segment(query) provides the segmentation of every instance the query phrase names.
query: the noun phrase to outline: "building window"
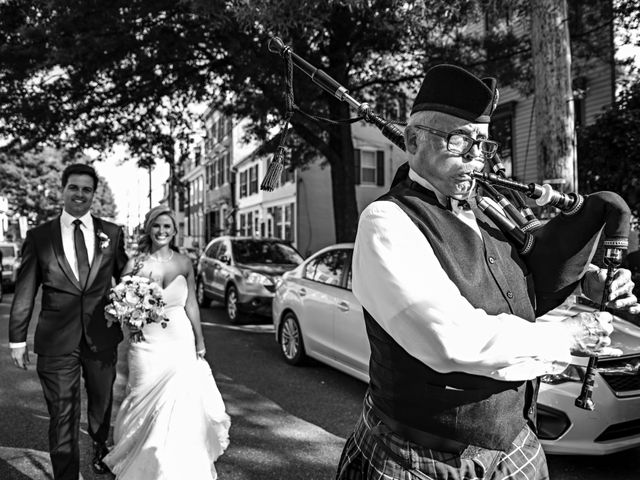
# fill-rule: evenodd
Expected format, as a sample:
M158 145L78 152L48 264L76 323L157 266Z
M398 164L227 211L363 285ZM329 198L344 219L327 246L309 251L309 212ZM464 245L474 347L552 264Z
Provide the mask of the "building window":
M246 188L248 187L247 182L248 172L249 171L245 170L241 172L240 173L240 186L239 197L242 198L247 196L248 189Z
M230 151L229 153L228 151L224 153L223 158L223 166L224 174L223 183L230 183L231 181L230 170Z
M255 165L249 169L249 173L250 177L249 182L249 195L253 194L258 192L258 165Z
M282 208L279 206L273 208L274 226L274 236L278 238L283 238L282 231L283 221Z
M240 235L246 235L245 231L246 229L246 215L242 213L240 214L239 215L239 225Z
M356 172L356 184L384 186L384 151L380 150L376 150L354 149L354 160Z
M284 220L283 224L284 230L282 238L286 240L293 242L294 240L295 223L294 220L294 203L289 203L283 207L284 211Z
M217 138L218 142L222 141L225 135L224 117L221 115L222 116L218 117L217 124L217 128L218 134Z
M216 176L217 186L221 187L223 185L224 181L224 156L221 156L216 160L217 168Z
M513 122L515 102L510 102L498 106L492 116L489 128L489 138L496 141L500 144L500 148L498 154L499 159L505 168L505 174L508 178L514 175L513 164L514 166L513 141Z

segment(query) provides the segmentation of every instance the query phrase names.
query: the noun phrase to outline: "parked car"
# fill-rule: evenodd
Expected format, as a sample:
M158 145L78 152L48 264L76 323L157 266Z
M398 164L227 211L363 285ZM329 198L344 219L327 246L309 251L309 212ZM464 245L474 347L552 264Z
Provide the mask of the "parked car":
M276 289L273 301L273 319L275 334L284 361L293 365L301 365L306 357L311 357L366 382L370 352L361 306L351 291L351 261L353 244L337 244L321 250L308 258L294 270L284 274ZM640 323L615 316L612 345L623 350L624 356L617 358L600 357L593 398L596 405L594 412L576 408L574 402L581 389L587 358L574 357L573 362L562 374L545 376L541 380L538 407L538 429L541 442L546 452L552 454L575 454L604 455L640 446ZM587 301L572 296L567 302L538 320L556 321L583 311L594 311Z
M0 242L0 251L2 254L2 286L7 290L13 289L15 285L18 268L20 264L20 250L17 243L9 242Z
M276 283L283 273L294 268L304 260L299 252L287 242L279 239L222 236L211 241L206 247L198 262L196 286L197 299L200 306L208 306L212 299L224 302L228 319L232 323L240 323L243 313L250 313L271 316L271 305Z

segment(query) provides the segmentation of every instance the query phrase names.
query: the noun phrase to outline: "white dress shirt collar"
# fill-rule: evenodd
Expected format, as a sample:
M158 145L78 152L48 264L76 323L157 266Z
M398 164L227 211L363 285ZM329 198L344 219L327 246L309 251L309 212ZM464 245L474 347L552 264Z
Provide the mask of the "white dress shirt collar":
M93 219L90 212L87 213L81 217L75 217L70 214L65 210L63 209L61 216L61 221L65 227L69 227L70 228L74 226L73 222L78 218L82 222L82 224L85 228L93 230Z
M429 181L422 177L414 170L410 167L409 174L409 178L419 184L423 187L435 193L436 197L441 204L446 208L448 204L447 197L438 191Z

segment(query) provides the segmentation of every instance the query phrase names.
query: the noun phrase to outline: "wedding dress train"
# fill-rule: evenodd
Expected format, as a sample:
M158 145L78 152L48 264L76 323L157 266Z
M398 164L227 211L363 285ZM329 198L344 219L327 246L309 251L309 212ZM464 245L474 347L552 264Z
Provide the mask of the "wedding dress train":
M187 284L184 276L180 275L164 288L168 321L165 329L158 323L146 324L143 330L145 340L130 345L128 355L129 373L126 396L117 415L114 428L114 447L104 460L118 480L212 480L218 477L213 463L224 451L229 443L228 433L230 420L208 364L196 356L193 330L184 309L187 296Z

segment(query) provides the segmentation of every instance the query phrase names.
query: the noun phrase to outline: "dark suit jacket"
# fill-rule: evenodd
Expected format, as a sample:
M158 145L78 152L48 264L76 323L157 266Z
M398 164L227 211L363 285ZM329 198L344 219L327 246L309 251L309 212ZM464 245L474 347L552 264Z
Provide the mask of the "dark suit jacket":
M113 347L123 338L119 324L107 327L104 310L113 277L118 280L127 260L122 229L118 225L93 217L95 235L95 251L86 286L82 288L66 258L63 248L60 221L59 217L28 231L22 249L22 258L17 277L15 292L10 315L9 342L26 342L29 321L31 317L38 288L42 286L42 308L39 316L34 339L34 352L43 355L61 355L71 353L78 345L83 335L91 350L98 351ZM99 237L101 232L109 238L109 244Z

